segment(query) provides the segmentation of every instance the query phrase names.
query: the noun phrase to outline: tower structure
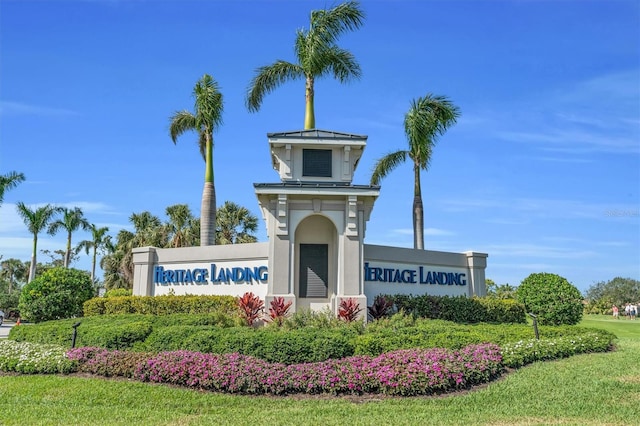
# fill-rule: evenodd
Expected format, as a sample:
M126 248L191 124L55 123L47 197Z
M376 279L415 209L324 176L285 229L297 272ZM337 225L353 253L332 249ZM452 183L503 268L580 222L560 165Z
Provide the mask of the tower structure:
M367 136L315 129L268 134L272 165L279 175L280 183L254 183L254 189L266 223L269 242L268 268L269 272L266 305L277 296L293 302L292 310L306 309L319 310L329 308L336 313L341 300L354 298L366 312L367 301L364 291L364 240L367 222L379 193L379 186L352 184L354 173L366 145Z

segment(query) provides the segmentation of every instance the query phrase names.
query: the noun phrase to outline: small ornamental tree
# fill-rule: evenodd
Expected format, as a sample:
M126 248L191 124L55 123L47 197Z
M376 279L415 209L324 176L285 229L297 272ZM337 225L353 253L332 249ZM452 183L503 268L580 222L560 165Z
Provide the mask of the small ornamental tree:
M541 325L575 325L581 321L583 312L582 296L579 290L564 278L558 275L549 273L534 273L524 279L516 291L516 299L524 305L527 312L535 314Z
M22 318L29 321L37 322L82 316L84 302L94 297L94 289L89 272L68 268L58 267L49 269L26 285L22 290L19 301L19 310Z

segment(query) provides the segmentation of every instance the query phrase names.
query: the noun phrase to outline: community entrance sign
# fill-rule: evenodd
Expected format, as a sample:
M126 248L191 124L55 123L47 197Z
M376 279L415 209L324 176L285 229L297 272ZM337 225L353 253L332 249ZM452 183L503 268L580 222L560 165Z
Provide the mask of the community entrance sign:
M473 252L451 253L364 244L366 225L380 190L380 186L351 184L353 176L366 144L366 136L314 129L300 131L268 134L271 161L280 178L279 183L255 183L254 188L266 225L269 242L265 243L167 249L148 247L134 249L134 295L199 294L243 295L248 290L261 297L267 305L276 296L292 302L292 310L307 308L316 310L328 308L335 312L343 299L355 299L363 307L370 305L377 294L426 294L460 296L485 295L486 254Z

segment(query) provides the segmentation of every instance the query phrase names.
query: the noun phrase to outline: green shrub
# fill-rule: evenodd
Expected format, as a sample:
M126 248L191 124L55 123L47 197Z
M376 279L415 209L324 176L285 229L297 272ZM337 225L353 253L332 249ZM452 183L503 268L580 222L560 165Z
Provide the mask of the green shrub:
M517 289L516 294L517 300L524 305L527 311L536 315L539 323L543 325L560 325L564 324L573 325L579 323L582 318L583 312L582 296L579 290L564 278L556 274L544 273L534 273L525 278Z
M580 334L568 336L560 336L552 338L538 340L534 339L522 340L512 343L502 345L501 350L503 357L503 364L508 367L517 368L538 361L557 359L568 357L578 354L596 352L605 352L611 349L615 337L613 334L600 330L593 330L586 332L583 330Z
M485 297L487 298L475 298L484 308L484 317L482 322L497 323L526 323L526 314L524 305L513 299L498 299Z
M4 312L5 316L5 320L16 320L19 316L19 312L18 308L21 289L17 288L19 289L14 289L11 293L0 291L0 307Z
M67 347L71 346L73 331L72 325L78 320L66 319L68 320L49 321L31 325L14 326L9 333L9 339L18 342L26 342L42 344L52 344Z
M106 301L105 298L97 297L90 299L83 304L83 310L84 316L103 315L105 311L105 305Z
M154 328L157 328L171 326L216 326L222 328L234 327L242 325L242 319L235 313L231 314L223 312L211 312L213 313L201 314L178 314L154 316L153 320Z
M9 339L21 342L30 342L44 344L54 344L69 348L72 344L73 326L76 322L81 322L77 329L76 346L95 346L112 349L127 349L132 347L135 343L144 341L151 332L152 328L152 320L139 316L133 316L127 319L120 317L105 317L106 321L91 321L86 318L80 320L72 319L45 322L36 324L13 327L9 335Z
M90 275L86 272L70 268L51 268L24 286L20 296L19 308L22 318L29 321L37 322L82 316L84 302L93 297L94 291Z
M614 304L611 300L607 298L595 300L590 300L584 307L584 314L608 315L612 315L613 311L612 309Z
M323 361L329 359L337 359L353 355L353 336L348 331L311 329L285 331L275 327L256 329L241 327L230 328L182 326L172 326L156 330L151 333L143 345L137 345L134 349L143 351L156 352L182 349L192 351L218 354L237 353L253 356L267 361L288 364Z
M117 349L119 350L132 348L137 342L144 342L147 337L151 334L152 328L151 322L147 321L135 321L124 324L116 324L96 326L87 325L83 326L82 324L77 328L78 332L76 346L95 346L110 349Z
M328 309L320 311L312 311L309 309L300 309L284 320L281 327L286 330L309 329L347 329L357 333L362 333L365 326L363 321L355 321L348 323L339 319L335 314Z
M121 288L117 288L115 289L107 290L104 295L103 297L106 298L114 297L127 296L131 296L132 294L132 290L128 289Z
M206 314L220 312L231 315L238 315L236 302L236 298L232 296L183 296L168 295L164 296L117 296L106 298L94 298L84 304L85 316L93 315L126 314L130 313L160 315L167 315L180 313L199 314Z
M368 323L366 327L354 327L336 319L338 325L304 314L304 318L315 326L286 329L282 327L266 327L255 329L241 326L241 318L217 314L182 314L157 316L136 314L95 316L82 318L79 325L76 345L157 353L166 351L185 350L218 354L238 353L253 356L267 361L288 364L312 362L343 358L353 355L368 355L375 356L400 349L433 348L460 349L470 344L493 343L502 346L534 340L533 326L526 324L462 324L441 320L423 319L399 313L387 318ZM10 331L9 339L23 342L52 343L69 348L76 318L15 327ZM570 325L556 326L540 325L539 332L542 341L574 341L581 336L600 333L599 338L608 343L614 338L610 333ZM545 355L539 351L529 355L526 348L514 353L514 365L518 364L517 357L521 357L523 362L562 356L568 349L557 352L547 349Z
M411 295L388 295L384 297L392 300L396 307L397 311L401 311L416 317L423 318L438 319L467 324L483 322L500 323L522 323L526 322L525 310L523 305L513 300L505 299L499 299L458 296L454 297L426 295L415 296Z
M388 329L375 332L368 332L355 338L354 351L355 355L365 355L376 356L381 354L399 349L430 348L437 347L451 349L460 349L471 344L477 344L489 341L485 336L469 328L452 328L437 332L427 327L409 327L399 330Z
M202 345L190 343L195 339L197 340L199 335L206 334L208 338L219 338L220 333L219 328L211 326L173 325L166 325L162 327L157 327L152 331L144 342L139 343L134 346L135 350L140 351L159 352L177 350L192 350L206 352L210 352L209 345L213 342L207 342L206 339L202 341ZM208 333L218 330L218 335L214 336Z
M96 346L114 348L128 348L140 346L152 334L173 326L190 326L188 333L192 333L200 327L215 326L221 328L238 326L241 320L237 315L230 315L221 313L195 315L187 314L166 315L162 316L134 314L90 316L80 319L80 325L77 330L76 346ZM73 326L79 319L65 319L67 320L51 321L29 325L13 327L8 337L13 340L70 346L73 332ZM164 350L161 346L156 350ZM184 335L178 338L184 340Z

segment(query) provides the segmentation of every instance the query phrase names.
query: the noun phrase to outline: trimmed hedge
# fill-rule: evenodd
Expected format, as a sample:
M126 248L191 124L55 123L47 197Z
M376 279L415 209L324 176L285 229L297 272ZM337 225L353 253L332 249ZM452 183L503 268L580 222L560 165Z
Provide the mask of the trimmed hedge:
M269 362L289 364L323 361L329 359L336 359L354 355L353 337L347 330L323 330L313 329L285 331L274 328L255 329L244 327L227 328L183 326L174 326L156 330L151 334L145 342L136 345L136 350L151 352L157 352L173 350L185 350L217 354L238 353L259 358Z
M73 324L81 322L77 329L76 346L95 346L112 349L130 349L141 346L154 331L169 329L173 327L190 326L191 330L206 327L216 326L221 327L233 327L238 325L240 321L238 316L226 315L222 313L196 315L182 314L162 316L133 314L125 315L107 315L45 322L37 324L23 325L11 328L9 339L21 342L30 342L48 344L56 344L66 347L71 347L73 332ZM177 336L180 342L186 336Z
M458 296L444 296L422 295L418 296L397 294L384 296L392 300L397 310L421 318L438 319L467 324L484 322L489 323L526 323L526 314L524 305L509 299L504 300L485 298Z
M324 327L313 327L290 329L274 327L265 327L257 329L239 326L239 319L221 316L221 314L156 316L135 314L129 315L83 317L77 333L76 347L87 346L158 353L163 351L186 350L216 354L237 353L262 359L266 361L287 364L322 361L356 355L377 356L393 350L438 347L456 350L471 344L494 343L501 346L534 339L534 328L525 324L498 325L485 323L466 325L440 320L428 320L400 314L373 322L362 328L355 328L348 324L327 323ZM43 343L53 343L70 348L73 330L72 326L76 320L62 320L14 327L9 336L10 340ZM573 326L539 326L540 340L561 339L575 339L590 333L601 333L601 338L609 342L613 338L605 333L586 328Z
M168 295L166 296L123 296L104 298L93 298L84 303L84 316L123 314L141 314L164 315L181 313L198 314L205 314L219 312L227 314L237 314L237 299L233 296L180 296Z

